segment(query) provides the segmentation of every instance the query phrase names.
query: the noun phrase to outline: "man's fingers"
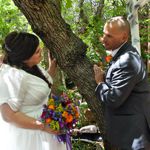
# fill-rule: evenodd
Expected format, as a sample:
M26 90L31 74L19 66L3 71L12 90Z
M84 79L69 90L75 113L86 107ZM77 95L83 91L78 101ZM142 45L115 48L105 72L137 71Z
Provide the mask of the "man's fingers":
M95 73L102 72L103 72L102 68L97 66L98 65L94 65L93 69L94 67L94 70Z

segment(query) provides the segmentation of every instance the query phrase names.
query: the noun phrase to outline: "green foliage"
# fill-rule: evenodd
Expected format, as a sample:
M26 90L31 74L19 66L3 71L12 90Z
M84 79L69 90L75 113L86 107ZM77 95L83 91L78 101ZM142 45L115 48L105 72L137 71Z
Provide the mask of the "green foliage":
M10 32L15 30L16 31L29 31L30 29L30 27L26 19L14 4L12 1L8 0L0 0L0 4L1 8L0 15L1 16L0 19L0 47L3 41L5 36ZM1 50L1 46L0 48Z
M140 20L139 18L140 32L140 36L141 50L141 54L143 59L146 60L150 60L150 52L148 52L148 43L146 42L150 42L149 40L150 38L150 29L149 31L150 19L148 18L149 14L149 8L150 4L146 5L142 8L139 10L139 16Z
M91 124L90 123L85 116L85 110L88 109L88 106L86 102L85 103L81 103L79 107L80 113L79 121L78 122L77 127L80 128L84 126Z
M70 0L66 0L66 8L70 8L72 5L72 1Z
M79 139L80 140L74 141L72 141L73 149L74 150L99 150L95 147L97 147L96 144L84 142ZM98 149L101 150L103 149Z
M126 0L117 1L113 0L105 0L105 5L103 11L104 20L105 18L106 20L114 16L122 16L126 15Z

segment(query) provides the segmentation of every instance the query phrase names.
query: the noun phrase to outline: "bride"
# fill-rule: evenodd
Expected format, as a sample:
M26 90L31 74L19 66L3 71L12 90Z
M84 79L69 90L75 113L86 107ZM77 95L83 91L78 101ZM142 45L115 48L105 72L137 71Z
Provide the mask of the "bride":
M58 142L57 135L60 134L58 131L54 131L47 127L42 123L38 120L42 112L42 107L47 101L51 91L51 86L53 83L52 77L54 74L56 67L56 61L54 58L51 62L51 65L47 71L38 65L41 60L41 54L42 50L39 45L39 39L34 35L29 33L21 32L12 32L6 36L5 41L3 47L5 54L3 62L0 67L0 131L1 149L6 150L66 150L66 146L63 142Z

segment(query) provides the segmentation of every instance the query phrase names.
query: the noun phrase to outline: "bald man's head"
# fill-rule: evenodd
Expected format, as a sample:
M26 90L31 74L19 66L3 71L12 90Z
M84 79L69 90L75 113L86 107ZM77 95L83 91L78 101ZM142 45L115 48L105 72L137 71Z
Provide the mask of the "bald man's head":
M107 50L114 50L121 46L124 43L128 41L129 41L130 37L130 25L128 21L124 18L120 16L118 17L119 16L115 17L114 17L107 21L105 25L104 24L103 35L102 40L101 40L104 46Z
M127 22L127 18L126 20L125 18L121 16L116 16L118 17L114 17L107 21L106 24L107 26L108 24L111 28L111 26L115 26L119 29L117 30L121 29L119 30L121 31L127 32L128 35L130 35L130 25L128 21Z

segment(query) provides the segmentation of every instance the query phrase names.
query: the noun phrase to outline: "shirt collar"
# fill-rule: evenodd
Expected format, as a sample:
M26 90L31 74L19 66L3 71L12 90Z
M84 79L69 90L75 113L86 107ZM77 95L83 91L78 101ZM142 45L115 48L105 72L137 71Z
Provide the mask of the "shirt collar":
M112 57L114 57L120 49L126 42L124 42L121 46L114 50L112 51L111 49L111 53Z

